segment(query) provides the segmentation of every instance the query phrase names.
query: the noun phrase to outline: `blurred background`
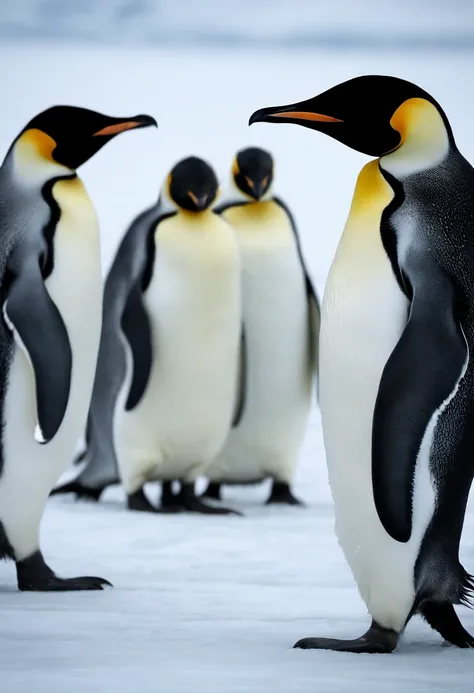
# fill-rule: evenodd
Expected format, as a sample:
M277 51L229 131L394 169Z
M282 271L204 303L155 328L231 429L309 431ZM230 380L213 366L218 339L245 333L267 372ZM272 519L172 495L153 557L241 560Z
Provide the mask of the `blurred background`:
M277 158L277 190L293 207L313 274L320 292L346 217L357 173L365 162L363 157L318 134L286 124L247 127L248 117L258 107L308 98L340 81L365 73L394 74L415 81L432 93L446 109L463 152L474 161L472 137L474 44L474 2L468 0L291 0L74 0L2 0L0 7L0 52L3 68L0 79L3 107L0 147L4 152L19 130L37 112L55 103L78 104L119 116L148 111L157 118L160 130L132 133L119 138L83 167L83 176L98 209L103 233L104 267L108 265L116 243L130 219L157 197L162 178L177 159L192 153L203 156L215 166L225 186L232 156L238 148L252 143L269 148Z
M422 49L430 47L437 49L472 47L474 4L469 0L362 0L355 2L348 0L293 0L285 2L277 0L90 0L17 0L12 3L3 2L1 12L1 36L10 39L46 39L52 41L76 41L125 46L150 45L220 46L246 48L250 47L292 49L323 47L345 49L349 47L384 49L389 47Z

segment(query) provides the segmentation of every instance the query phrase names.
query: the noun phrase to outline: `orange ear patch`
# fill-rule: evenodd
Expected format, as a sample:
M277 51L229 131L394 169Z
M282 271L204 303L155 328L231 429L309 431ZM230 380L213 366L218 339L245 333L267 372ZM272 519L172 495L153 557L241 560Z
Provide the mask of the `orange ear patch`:
M42 158L49 161L53 161L52 153L56 146L55 140L41 130L34 128L26 130L20 137L15 147L21 150L25 155L27 157L32 159L37 158Z
M240 172L239 166L238 164L237 157L235 157L233 161L232 168L232 174L235 176L239 174Z

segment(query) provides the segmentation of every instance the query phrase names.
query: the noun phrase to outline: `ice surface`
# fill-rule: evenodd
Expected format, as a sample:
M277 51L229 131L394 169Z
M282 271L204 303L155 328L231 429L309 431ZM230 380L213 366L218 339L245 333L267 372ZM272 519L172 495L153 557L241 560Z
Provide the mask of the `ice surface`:
M369 620L335 538L318 411L314 410L301 458L296 490L309 504L308 509L262 507L268 488L228 490L226 501L245 512L246 517L148 516L124 512L122 491L110 488L100 506L56 498L49 503L42 527L42 547L50 564L63 576L94 574L110 579L116 588L100 593L64 594L18 594L13 564L0 565L0 693L133 693L138 690L165 693L321 693L473 691L474 653L442 647L440 637L419 619L412 620L400 648L390 657L291 650L294 641L307 635L358 636ZM2 153L31 116L53 103L75 103L123 117L149 111L161 127L124 134L108 145L82 169L83 178L98 210L102 230L104 268L127 222L156 197L163 176L178 158L193 153L209 158L224 179L235 148L252 143L270 147L277 157L278 191L292 207L299 224L308 265L320 292L349 206L355 179L366 158L323 136L289 125L257 125L247 128L248 115L259 106L286 103L311 96L337 82L360 73L393 73L418 82L444 104L462 152L473 162L472 115L474 111L473 54L398 54L263 53L66 50L24 47L0 49L2 109L0 147ZM465 566L474 573L474 519L472 508L467 514L461 554ZM458 610L467 628L474 632L474 614L463 607Z

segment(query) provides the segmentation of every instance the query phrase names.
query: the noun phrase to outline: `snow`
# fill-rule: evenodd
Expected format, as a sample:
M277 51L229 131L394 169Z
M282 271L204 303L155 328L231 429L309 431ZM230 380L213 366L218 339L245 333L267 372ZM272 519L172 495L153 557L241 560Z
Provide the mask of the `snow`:
M263 507L268 487L228 489L226 503L244 512L246 517L152 516L124 512L122 490L110 488L101 504L73 503L71 498L50 500L42 526L42 548L49 562L61 576L96 574L112 580L115 589L98 593L66 594L18 594L13 563L0 565L0 664L2 693L129 692L138 688L162 693L347 692L472 690L473 653L442 646L441 638L417 618L412 621L397 652L387 657L292 650L293 642L308 635L355 637L363 632L369 620L334 534L332 508L324 459L319 412L314 410L303 449L295 491L309 503L307 509ZM176 159L194 152L213 162L224 181L235 148L255 143L271 149L277 157L277 189L295 211L308 264L320 293L348 210L356 175L367 159L324 136L289 125L247 125L249 115L258 107L303 99L358 73L389 73L415 80L444 104L462 152L474 162L472 131L474 54L427 53L235 52L227 51L62 49L32 45L0 47L2 108L0 151L5 152L15 135L34 114L54 103L79 104L122 117L147 112L157 117L159 128L127 133L112 142L82 169L82 176L98 210L103 236L104 270L127 222L157 196L162 179ZM471 505L465 524L461 554L464 565L474 573L474 513ZM464 625L474 633L474 613L459 607ZM150 498L158 491L150 484Z

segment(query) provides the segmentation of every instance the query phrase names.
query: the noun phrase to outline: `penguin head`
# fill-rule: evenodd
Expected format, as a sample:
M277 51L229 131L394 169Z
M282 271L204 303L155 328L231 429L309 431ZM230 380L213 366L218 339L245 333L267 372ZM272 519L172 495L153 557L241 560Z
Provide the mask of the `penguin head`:
M42 112L33 118L22 131L16 141L18 143L26 143L34 147L36 153L42 157L62 166L75 170L89 159L108 142L123 131L151 126L157 126L155 119L147 115L140 115L124 118L115 118L90 110L78 107L68 106L54 106Z
M192 156L178 162L170 172L167 182L167 197L180 209L189 212L202 212L208 209L214 202L218 193L219 185L216 175L211 167L202 159Z
M395 77L374 75L358 77L337 85L317 96L301 102L283 106L263 108L253 113L249 121L249 125L256 122L292 123L323 132L355 150L371 156L380 157L399 148L402 144L413 119L410 116L410 108L415 101L426 105L425 113L435 109L441 117L451 142L453 142L452 132L445 114L439 104L425 91L413 83Z
M271 154L264 150L256 147L249 147L238 152L233 162L232 169L232 178L235 185L246 197L256 201L261 200L270 190L273 180L273 175L274 163Z

